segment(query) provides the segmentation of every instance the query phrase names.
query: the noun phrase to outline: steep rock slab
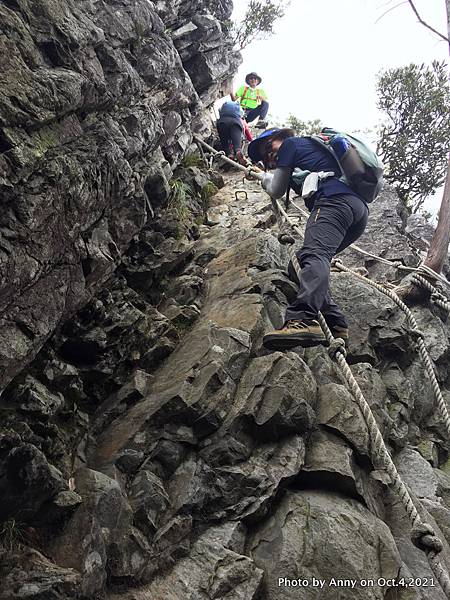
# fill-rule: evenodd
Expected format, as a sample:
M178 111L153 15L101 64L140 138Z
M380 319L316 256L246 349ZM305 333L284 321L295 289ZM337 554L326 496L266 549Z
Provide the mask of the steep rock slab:
M55 538L50 545L50 553L56 563L67 568L72 568L81 573L80 595L84 598L91 598L103 590L107 575L107 569L110 577L125 577L136 576L144 566L148 553L148 546L140 534L132 529L132 510L117 482L102 474L89 469L82 469L75 474L75 486L84 501L67 524L62 535Z
M231 410L221 428L222 433L231 432L244 428L250 431L253 437L265 440L270 439L277 440L293 432L304 433L310 430L314 424L317 387L312 375L304 361L295 353L273 353L252 360L246 369L239 383Z
M202 459L197 459L193 456L179 467L167 485L171 507L163 518L171 518L174 513L192 513L197 521L206 521L226 518L239 519L245 518L250 521L258 520L267 513L279 490L296 476L304 464L305 456L305 444L300 435L287 438L276 444L268 443L256 448L247 460L234 464L210 465Z
M201 325L186 336L184 345L171 355L157 375L156 381L145 398L139 402L123 417L115 420L98 439L91 463L103 469L116 459L117 454L141 429L146 430L146 422L150 420L157 426L173 421L193 426L197 435L202 437L218 428L225 417L239 377L250 352L249 335L237 330L217 328L213 325Z
M243 555L245 530L237 523L227 523L223 525L208 528L193 545L189 557L183 558L169 573L156 577L152 583L143 588L125 593L109 594L107 600L176 600L183 598L191 600L209 600L213 598L220 600L257 600L263 573L248 556Z
M210 263L204 274L205 297L200 315L193 327L183 338L183 343L155 374L155 383L151 385L145 398L134 406L126 415L112 423L97 440L97 450L92 452L93 465L97 468L102 468L111 463L119 452L147 422L160 425L174 420L193 427L196 436L203 437L219 428L231 408L238 381L253 350L253 343L266 327L267 319L264 303L260 295L261 283L255 281L255 275L260 277L260 272L277 264L278 253L270 251L274 245L273 237L263 232L253 233L229 247L234 235L231 231L225 247ZM268 288L273 287L270 270L264 283ZM200 244L203 253L205 245Z
M47 501L52 500L58 493L67 488L60 471L48 462L43 452L31 443L20 443L20 439L15 439L7 433L1 436L2 447L0 453L0 490L3 500L0 509L0 517L3 521L14 515L19 521L26 522L32 520Z
M401 560L387 526L359 503L332 492L303 491L287 494L273 515L250 536L247 548L256 565L264 570L265 575L261 597L265 600L299 599L308 600L335 600L339 598L351 600L376 600L412 597L405 595L394 596L399 591L377 585L378 578L392 579L396 577L401 567ZM362 580L374 580L374 587L362 586ZM319 584L313 587L313 578L325 581L321 590ZM295 583L298 579L306 583L300 589ZM346 582L346 588L338 587L337 581ZM352 580L356 583L352 589Z
M44 598L48 600L74 600L80 597L79 593L81 581L80 575L76 570L63 568L53 563L36 550L27 549L20 553L12 553L3 561L2 568L6 572L2 577L2 583L0 591L0 600L40 600Z

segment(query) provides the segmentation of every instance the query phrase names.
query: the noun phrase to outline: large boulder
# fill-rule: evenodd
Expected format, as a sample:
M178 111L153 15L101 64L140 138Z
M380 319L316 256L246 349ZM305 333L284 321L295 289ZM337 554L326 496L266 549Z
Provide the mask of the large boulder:
M259 526L249 539L249 553L255 564L265 572L263 596L266 600L283 600L292 598L333 600L337 598L368 599L378 600L392 598L392 589L382 583L383 579L391 581L398 576L401 565L401 560L388 527L358 502L332 492L306 490L287 494L271 517Z

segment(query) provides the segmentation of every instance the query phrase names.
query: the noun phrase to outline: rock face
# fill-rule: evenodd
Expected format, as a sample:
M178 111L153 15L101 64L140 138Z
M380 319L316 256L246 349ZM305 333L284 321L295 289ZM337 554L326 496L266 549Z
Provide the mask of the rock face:
M372 587L366 587L365 581L391 580L397 577L401 564L401 559L387 526L373 515L360 503L329 491L308 491L287 494L272 517L253 533L249 541L250 555L258 566L264 570L266 577L262 597L273 599L295 598L332 600L336 598L377 599L388 597L382 585L377 583ZM296 584L299 580L303 584L300 589Z
M0 385L4 386L36 353L55 328L96 292L114 271L123 253L161 200L161 192L192 139L192 131L208 127L203 110L216 99L218 90L226 87L240 60L230 45L226 25L232 6L230 1L183 0L176 2L137 0L115 0L107 2L37 0L10 0L0 3L0 46L2 81L0 96L0 191L3 209L0 216Z
M370 461L368 426L325 347L270 354L261 345L263 333L283 322L284 308L297 292L287 273L288 249L278 243L270 203L257 184L199 168L199 160L185 152L195 131L206 129L205 109L232 75L239 58L230 48L227 22L232 7L228 1L156 1L64 2L9 0L0 3L3 84L0 93L0 185L4 207L0 219L2 302L0 361L2 380L0 446L0 599L55 600L255 600L302 599L444 600L423 553L411 545L409 521L383 475ZM350 321L348 360L404 480L444 544L442 560L450 567L450 506L449 441L428 380L408 332L404 315L386 296L349 274L332 272L332 289ZM370 226L358 244L370 252L411 265L419 260L416 244L404 226L396 198L388 188L371 208ZM446 316L430 304L413 308L446 399L449 395L450 336ZM377 281L397 281L398 268L376 262L350 249L341 257L349 266L364 267ZM409 587L393 587L398 577L414 583Z
M295 295L295 284L286 276L287 250L276 241L269 203L256 184L246 183L247 201L243 203L239 179L228 175L227 184L209 200L208 227L188 220L182 230L173 220L173 207L159 207L132 243L120 266L96 297L62 326L28 367L4 391L2 406L8 416L1 440L1 479L3 520L12 531L2 564L15 566L6 579L6 597L39 598L44 591L52 598L124 598L130 600L197 598L273 600L285 598L443 600L423 553L411 545L410 525L397 498L387 489L385 477L371 465L368 431L364 419L325 348L320 347L283 353L267 353L261 346L262 334L282 322L284 305ZM352 327L347 357L403 478L423 507L424 519L433 525L446 546L441 559L448 561L450 481L446 472L449 449L446 433L435 408L432 389L409 338L403 314L387 297L346 273L332 273L333 294L344 307ZM447 324L432 307L413 308L446 395L450 343ZM386 238L380 237L378 253L387 255L396 246L403 261L415 258L388 191L371 210L372 228L382 221ZM189 208L195 216L203 214L197 199L208 186L199 170L191 166L183 172L192 189ZM16 581L28 581L21 568L27 552L33 552L33 587L28 596L18 595ZM346 259L388 280L397 274L393 266L381 273L373 263L350 250ZM384 582L417 577L425 584L396 588ZM369 231L359 242L366 249L372 244Z

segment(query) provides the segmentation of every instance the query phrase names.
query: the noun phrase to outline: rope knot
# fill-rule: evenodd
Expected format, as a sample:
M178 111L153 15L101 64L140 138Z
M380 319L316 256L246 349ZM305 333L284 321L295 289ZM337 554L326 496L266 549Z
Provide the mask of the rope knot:
M335 359L338 353L342 354L344 358L345 358L347 354L345 346L345 341L341 338L334 338L330 343L328 350L328 355L333 359Z
M420 523L414 527L411 532L411 541L416 547L424 551L432 550L436 553L440 553L443 549L443 545L441 541L437 536L431 525L424 523Z
M447 302L447 298L437 291L436 291L431 294L430 299L435 302L438 301L440 301Z

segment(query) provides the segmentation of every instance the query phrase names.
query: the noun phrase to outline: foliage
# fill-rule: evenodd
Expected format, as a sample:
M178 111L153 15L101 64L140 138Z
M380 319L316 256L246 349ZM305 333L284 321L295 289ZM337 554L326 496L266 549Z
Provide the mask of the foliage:
M173 211L178 223L178 234L180 238L182 235L184 226L188 224L190 215L189 206L189 200L193 195L193 191L189 185L181 179L177 178L170 181L170 185L171 191L168 203L168 207Z
M20 549L26 542L25 525L22 523L17 521L13 518L12 518L2 523L0 530L0 546L8 552L11 552Z
M198 167L200 168L205 166L204 161L200 154L196 152L188 152L183 158L182 162L182 166L186 168L189 167Z
M273 34L273 27L276 21L284 16L285 10L290 1L282 0L249 0L245 15L241 23L234 26L234 38L235 42L241 50L254 41L260 39L264 39Z
M431 66L411 64L405 67L388 70L379 75L377 84L378 106L386 115L386 120L380 127L379 134L378 151L386 167L386 179L393 184L400 197L408 208L414 213L418 211L427 197L431 194L444 182L447 164L447 156L450 146L450 98L447 65L443 62L434 61Z
M305 135L314 135L320 132L323 127L323 125L319 119L303 121L292 114L287 117L286 126L291 128L295 130L296 134L300 136Z
M208 208L209 204L209 200L218 192L218 189L216 185L211 181L208 182L208 183L203 186L201 191L201 195L203 202L204 208Z

